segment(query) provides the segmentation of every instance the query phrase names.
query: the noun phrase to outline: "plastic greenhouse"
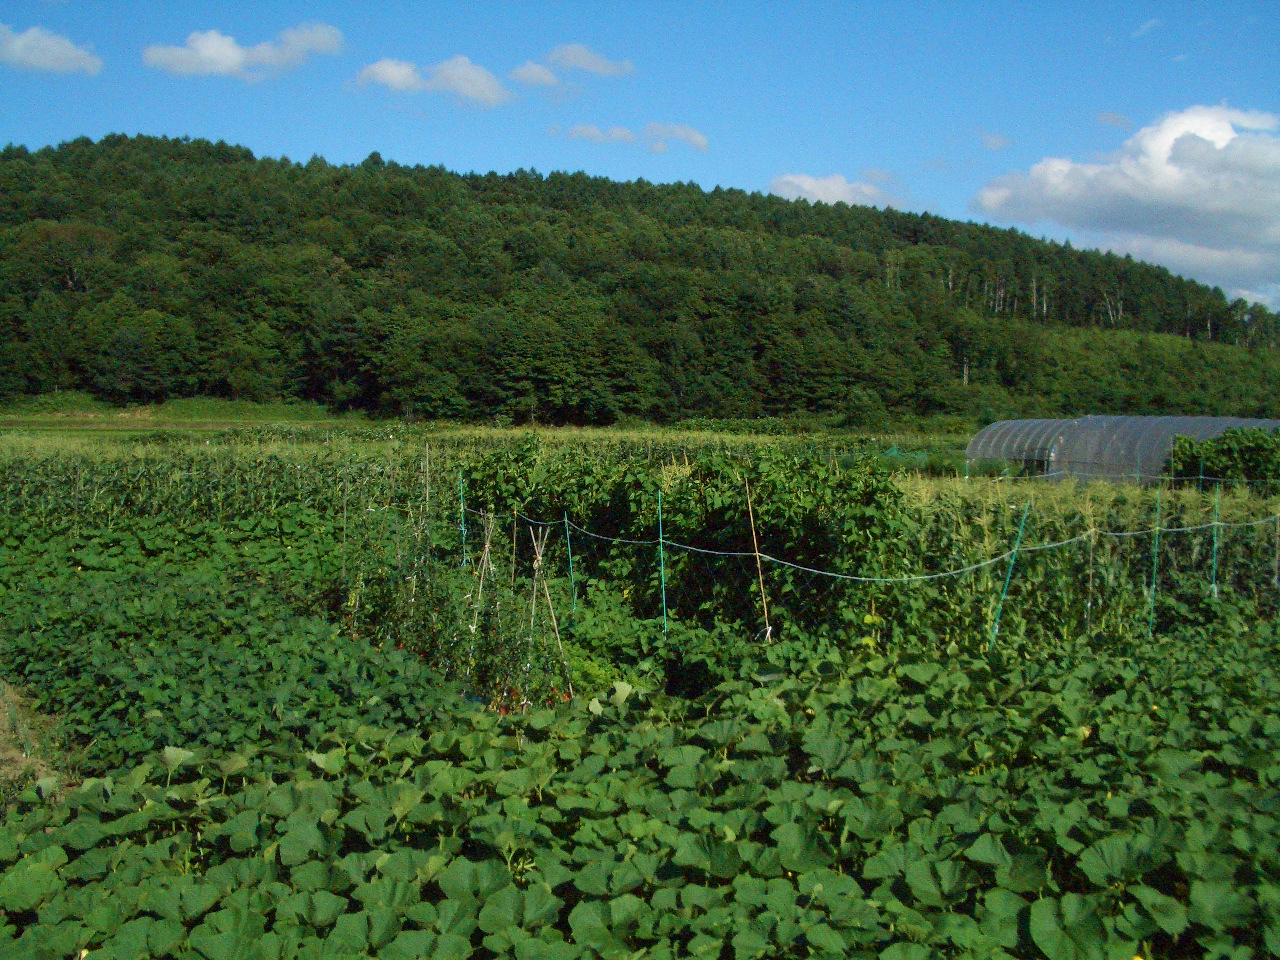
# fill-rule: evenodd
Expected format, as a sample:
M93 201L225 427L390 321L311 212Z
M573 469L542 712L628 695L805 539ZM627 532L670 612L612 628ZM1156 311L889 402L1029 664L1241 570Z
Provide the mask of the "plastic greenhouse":
M987 426L972 438L965 453L967 462L1010 461L1022 463L1029 470L1051 476L1148 482L1160 479L1176 435L1201 440L1213 438L1232 428L1259 428L1274 431L1280 427L1280 420L1229 417L1167 416L1088 416L1076 419L1030 419L1001 421Z

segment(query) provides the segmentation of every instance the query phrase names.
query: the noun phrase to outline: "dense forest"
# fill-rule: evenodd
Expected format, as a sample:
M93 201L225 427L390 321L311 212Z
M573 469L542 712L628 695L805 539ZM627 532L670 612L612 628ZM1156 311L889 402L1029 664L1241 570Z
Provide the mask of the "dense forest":
M353 167L255 157L248 149L200 140L112 136L33 151L13 145L0 152L0 398L78 388L119 403L198 395L261 399L295 397L399 416L551 423L809 415L852 426L949 412L971 418L1100 412L1280 415L1280 315L1138 261L925 214L806 202L686 184L621 183L579 174L457 175L437 167L401 166L373 154Z

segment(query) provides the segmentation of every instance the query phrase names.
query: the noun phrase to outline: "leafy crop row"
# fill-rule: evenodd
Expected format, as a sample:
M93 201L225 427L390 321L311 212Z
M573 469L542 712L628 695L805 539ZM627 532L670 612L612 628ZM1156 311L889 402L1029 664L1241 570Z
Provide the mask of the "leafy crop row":
M665 462L585 456L583 450L526 443L467 456L421 450L374 457L307 448L277 453L178 450L131 459L68 458L0 464L0 486L11 540L28 546L13 555L15 570L47 563L119 570L208 559L218 568L266 581L296 612L339 619L364 640L416 650L444 674L480 684L488 696L509 687L517 700L571 685L573 668L599 680L614 663L634 682L678 682L693 690L748 669L764 638L793 645L802 661L814 643L842 646L864 634L894 642L916 635L941 643L981 644L1000 618L1000 634L1124 636L1164 632L1180 624L1271 617L1277 608L1277 531L1269 506L1237 494L1222 503L1222 527L1211 530L1212 502L1192 490L1168 495L1158 507L1151 492L1085 491L1070 499L1045 488L1012 490L956 482L921 495L866 461L841 461L768 452L749 458L708 455ZM1024 497L1033 498L1022 551L1000 603L1007 564L989 564L961 577L938 576L1006 553L1016 538ZM665 550L656 545L659 494L663 495ZM867 583L840 577L902 578L926 575L938 579ZM1155 554L1151 528L1165 527ZM754 560L756 551L791 563Z
M295 748L264 730L229 727L225 743L167 749L127 772L89 781L58 805L41 804L35 790L0 832L0 904L9 956L69 956L82 948L104 957L1235 956L1280 947L1276 636L1269 630L1235 640L1195 633L1119 651L1073 642L1052 651L1017 643L988 659L912 646L880 655L829 656L797 675L725 683L699 702L636 694L619 684L610 697L504 718L424 690L412 707L407 699L354 707L354 714L315 725ZM243 661L276 661L275 640L259 640ZM208 680L175 680L182 694ZM225 687L264 711L237 683ZM361 723L361 710L373 710L381 725Z
M140 456L0 462L0 614L2 674L63 721L86 781L74 791L36 783L0 827L0 955L20 957L519 957L1022 957L1245 956L1280 951L1280 867L1276 799L1280 773L1274 524L1200 529L1213 505L1196 491L1167 492L1035 490L1025 546L1080 536L1071 546L1019 555L995 645L991 628L1006 564L940 580L865 584L800 568L882 577L943 571L1004 553L1015 538L1025 491L955 484L922 492L866 462L789 455L613 460L527 444L446 454L428 466L423 452L163 448ZM1236 492L1219 506L1224 524L1266 516L1271 506ZM1089 530L1149 530L1158 510L1164 536L1082 537ZM756 550L801 565L757 564ZM665 552L655 542L661 491Z
M1217 437L1198 442L1187 437L1177 437L1170 455L1169 472L1174 476L1219 478L1227 481L1247 484L1258 493L1273 496L1280 492L1280 436L1270 431L1258 429L1230 429Z

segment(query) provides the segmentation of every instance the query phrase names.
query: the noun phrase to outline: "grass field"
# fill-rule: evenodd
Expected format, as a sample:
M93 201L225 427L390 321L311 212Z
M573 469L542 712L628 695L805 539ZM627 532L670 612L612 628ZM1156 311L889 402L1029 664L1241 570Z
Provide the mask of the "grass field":
M375 422L358 412L337 414L322 405L301 401L254 402L204 398L175 399L160 404L115 406L80 392L64 392L8 401L0 405L0 426L6 429L44 427L80 428L139 425L159 429L226 429L242 425L291 424L316 426ZM763 418L756 420L697 420L675 432L698 436L730 434L757 438L787 436L800 432L857 436L857 431L834 430L811 422ZM921 423L926 429L881 432L880 436L918 439L923 436L945 437L952 441L967 437L974 425L951 417ZM569 435L666 435L671 430L640 424L599 428L547 428L541 432ZM468 430L464 425L442 422L425 426L439 430ZM401 421L390 420L383 423L401 425ZM531 428L527 426L515 428L518 433ZM513 429L509 427L494 427L498 431Z
M83 393L68 392L13 401L0 405L0 429L42 430L60 433L99 432L143 433L155 430L180 430L196 432L230 429L237 426L267 424L333 425L351 422L359 418L349 416L337 417L320 405L307 403L231 401L206 398L177 399L160 404L121 407L110 405Z

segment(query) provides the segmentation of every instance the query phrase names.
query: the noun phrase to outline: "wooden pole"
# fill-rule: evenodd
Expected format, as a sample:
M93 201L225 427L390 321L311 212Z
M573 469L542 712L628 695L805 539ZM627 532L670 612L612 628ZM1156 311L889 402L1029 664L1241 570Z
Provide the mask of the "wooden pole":
M757 568L759 589L760 589L763 614L766 629L765 633L766 643L771 643L772 633L767 602L767 596L763 579L761 556L759 551L749 479L744 475L744 482L747 499L754 554Z

